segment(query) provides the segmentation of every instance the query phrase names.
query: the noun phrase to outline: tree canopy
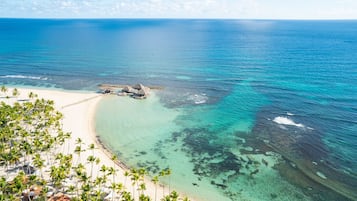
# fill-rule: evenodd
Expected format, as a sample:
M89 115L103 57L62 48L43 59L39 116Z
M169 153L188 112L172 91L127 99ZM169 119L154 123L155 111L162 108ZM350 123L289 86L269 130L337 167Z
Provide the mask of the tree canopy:
M126 189L122 183L116 182L116 176L119 174L114 162L112 167L108 167L104 165L100 164L100 159L95 156L95 144L84 146L81 139L76 139L76 146L73 150L73 153L66 153L58 151L65 146L65 142L70 138L71 134L63 131L61 122L63 115L55 109L54 102L50 100L38 99L36 94L31 92L28 95L30 99L26 101L16 101L11 105L1 102L0 105L0 200L20 200L25 197L29 200L46 200L50 197L56 194L61 193L75 201L94 200L110 200L131 201L137 198L141 201L157 200L156 189L155 190L155 199L150 198L145 192L146 188L144 178L149 173L144 169L134 169L122 173L122 177L129 178L132 183L132 189ZM189 200L186 198L180 198L178 194L174 191L168 193L170 194L162 196L161 200ZM85 146L92 154L86 160L86 164L90 164L88 169L80 160L81 153L86 150ZM153 179L156 188L160 177L168 176L172 173L169 169L165 169ZM94 179L93 177L93 166L100 166L100 171ZM12 98L17 98L20 92L14 89ZM4 85L1 90L3 93L7 93L7 89ZM74 183L66 183L67 179L71 179ZM78 158L74 164L74 156ZM111 160L116 161L116 155Z

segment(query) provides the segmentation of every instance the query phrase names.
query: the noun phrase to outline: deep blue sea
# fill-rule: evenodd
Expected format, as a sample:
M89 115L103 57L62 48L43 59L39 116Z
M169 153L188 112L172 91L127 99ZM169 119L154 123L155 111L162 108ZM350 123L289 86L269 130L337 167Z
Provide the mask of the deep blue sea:
M118 136L102 129L103 123L99 114L97 125L99 136L103 135L103 141L117 153L122 160L131 166L146 166L155 175L155 169L169 167L173 169L173 178L177 178L177 185L172 185L198 199L213 200L357 200L357 21L209 20L65 20L0 19L0 84L46 87L73 90L98 90L97 84L132 84L139 83L166 87L155 93L154 99L146 104L161 104L160 115L170 115L169 122L151 120L154 125L171 124L169 128L153 129L160 138L151 140L147 147L130 145L131 149L122 144L110 144L114 138L122 142L135 132ZM181 157L185 167L181 167L174 158ZM112 96L106 103L115 104Z

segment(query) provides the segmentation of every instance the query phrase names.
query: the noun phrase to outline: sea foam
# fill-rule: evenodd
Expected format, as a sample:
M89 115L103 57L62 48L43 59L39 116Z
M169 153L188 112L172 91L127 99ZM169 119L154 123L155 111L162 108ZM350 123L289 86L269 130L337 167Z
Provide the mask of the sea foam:
M0 76L0 78L7 78L22 79L27 79L42 80L48 80L48 78L46 77L32 76L16 75L3 75L5 76Z
M302 124L295 123L294 121L286 117L283 117L279 116L277 117L276 117L272 120L275 122L279 124L286 125L296 126L297 127L303 128L306 127Z
M187 100L192 101L196 104L203 104L207 102L208 98L206 94L193 94L195 95L190 95L187 99Z

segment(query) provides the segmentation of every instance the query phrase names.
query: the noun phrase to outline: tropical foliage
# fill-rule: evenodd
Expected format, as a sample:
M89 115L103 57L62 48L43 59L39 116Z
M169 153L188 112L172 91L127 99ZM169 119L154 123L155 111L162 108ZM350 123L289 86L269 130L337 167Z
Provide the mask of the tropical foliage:
M63 131L61 122L63 115L55 110L54 102L49 100L38 99L36 94L30 92L28 101L16 101L11 105L0 102L0 200L22 200L25 196L27 200L45 200L57 193L62 193L70 197L72 201L97 200L112 200L129 201L138 200L142 201L157 200L157 185L160 178L171 174L170 168L160 171L159 175L153 176L152 180L155 185L155 197L151 198L146 193L146 187L145 178L148 174L145 169L132 169L122 173L124 180L124 184L116 181L118 173L115 163L116 157L112 157L113 162L113 166L108 167L104 165L100 164L100 159L95 156L96 145L92 144L85 146L81 139L76 139L76 146L71 153L63 151L67 140L70 139L71 134ZM187 198L181 198L175 191L171 191L169 186L169 194L163 194L161 200L165 201L188 200ZM81 153L88 149L91 153L84 162ZM17 89L12 89L12 98L18 97L20 93ZM100 171L94 178L93 167L98 167ZM125 189L127 180L131 182L132 189ZM6 96L7 89L4 85L0 91Z

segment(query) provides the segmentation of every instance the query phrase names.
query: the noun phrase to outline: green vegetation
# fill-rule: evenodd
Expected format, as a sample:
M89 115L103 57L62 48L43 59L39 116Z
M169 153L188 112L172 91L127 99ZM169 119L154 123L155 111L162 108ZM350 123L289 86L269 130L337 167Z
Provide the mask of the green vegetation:
M157 201L157 186L160 177L169 176L171 173L170 169L161 170L158 176L151 177L155 185L155 198L153 199L146 194L146 185L144 179L148 174L145 169L134 169L121 173L124 178L124 184L116 182L118 171L115 164L116 157L112 156L113 166L110 167L100 164L100 159L95 156L95 145L93 144L86 146L81 139L76 139L76 146L72 154L65 151L66 141L70 139L70 133L63 132L61 122L63 115L55 110L53 101L41 99L37 99L37 95L32 92L28 94L29 100L20 102L16 100L13 105L9 105L3 102L0 103L0 201L7 200L46 200L50 197L62 193L73 201L102 200L109 200L131 201L135 200L146 201L153 200ZM171 192L169 187L169 194L164 194L160 200L166 201L189 200L186 198L182 198L174 191ZM85 151L85 147L92 153L87 157L85 162L81 161L81 153ZM125 187L128 178L130 179L132 188L127 190ZM19 97L19 91L14 89L12 92L13 98ZM8 89L3 85L1 91L6 97ZM99 173L93 174L94 167L98 167Z

